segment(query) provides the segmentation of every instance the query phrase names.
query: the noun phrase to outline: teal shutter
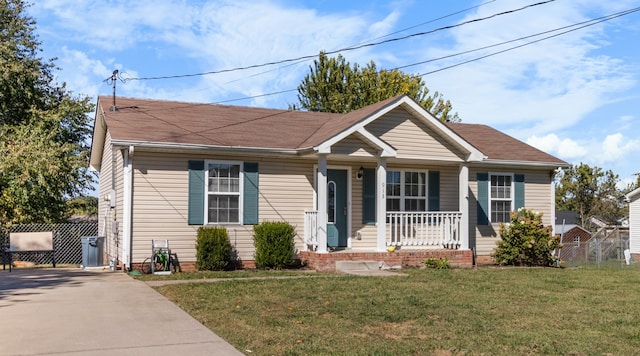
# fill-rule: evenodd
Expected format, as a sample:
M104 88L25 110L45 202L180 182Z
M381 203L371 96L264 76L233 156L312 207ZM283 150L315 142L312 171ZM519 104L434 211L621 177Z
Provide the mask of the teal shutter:
M440 211L440 171L428 171L428 211Z
M188 163L188 225L200 225L204 224L205 188L205 178L204 161L189 160Z
M489 207L489 188L488 173L477 173L477 221L478 225L489 225L489 219L488 215Z
M525 208L525 198L524 194L525 186L525 178L524 174L514 174L514 209Z
M367 168L363 170L363 176L362 180L363 188L363 205L362 209L363 213L363 224L372 224L376 222L376 169Z
M259 186L258 175L258 163L252 163L244 162L244 174L243 211L243 224L248 225L253 225L258 224L258 190Z

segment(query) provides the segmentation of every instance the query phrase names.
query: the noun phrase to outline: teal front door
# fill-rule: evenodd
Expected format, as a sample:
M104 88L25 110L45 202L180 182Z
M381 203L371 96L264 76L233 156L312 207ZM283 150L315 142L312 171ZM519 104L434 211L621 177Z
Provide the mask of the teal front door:
M348 217L347 190L348 175L346 170L329 169L327 173L327 210L328 214L327 233L327 243L328 247L333 248L347 247L347 219Z

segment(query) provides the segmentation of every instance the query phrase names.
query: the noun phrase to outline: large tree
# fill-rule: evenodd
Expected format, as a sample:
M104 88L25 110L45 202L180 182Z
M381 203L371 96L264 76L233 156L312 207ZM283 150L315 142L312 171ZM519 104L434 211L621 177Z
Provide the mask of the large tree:
M624 193L616 187L620 178L610 170L604 171L598 167L592 167L583 163L563 169L560 173L558 182L556 184L556 209L574 211L580 215L582 227L590 228L590 218L597 216L612 224L625 215L624 206L619 199Z
M0 199L0 224L42 222L56 222L64 219L67 211L65 202L91 188L92 179L86 168L88 149L87 143L90 133L90 119L86 114L93 109L87 97L74 97L64 84L56 84L54 72L59 69L54 64L55 59L44 60L40 56L41 48L35 32L35 20L25 14L26 2L19 0L0 0Z
M412 98L441 121L461 121L456 113L451 112L452 106L450 101L443 99L442 95L436 92L431 95L422 78L409 75L397 70L378 70L373 60L363 68L356 64L352 66L340 55L330 58L321 52L317 60L309 67L310 71L298 87L298 97L299 103L293 107L314 111L341 113L346 113L397 95L405 94Z

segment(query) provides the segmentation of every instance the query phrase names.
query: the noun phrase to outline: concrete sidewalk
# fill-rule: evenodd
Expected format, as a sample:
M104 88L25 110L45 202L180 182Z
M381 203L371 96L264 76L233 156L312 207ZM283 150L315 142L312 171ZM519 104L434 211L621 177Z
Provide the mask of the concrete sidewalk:
M179 308L144 283L119 272L103 272L56 268L52 269L15 269L11 272L0 270L0 355L56 355L60 354L99 355L243 355L241 353Z

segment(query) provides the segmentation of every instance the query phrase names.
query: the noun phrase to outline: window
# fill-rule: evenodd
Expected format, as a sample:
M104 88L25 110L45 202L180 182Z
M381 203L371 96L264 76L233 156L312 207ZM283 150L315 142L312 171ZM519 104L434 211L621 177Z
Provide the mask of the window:
M418 211L422 212L427 211L427 197L426 172L412 171L387 171L386 191L387 199L387 211Z
M573 239L574 241L574 246L576 247L580 247L580 236L576 234Z
M328 197L327 206L328 219L328 223L335 223L336 221L336 211L335 200L336 184L333 180L328 183L327 193Z
M512 179L512 175L491 175L490 190L490 217L492 223L506 223L510 221L510 213L513 209Z
M207 169L207 201L206 199L207 222L213 224L240 223L241 197L241 164L233 162L208 162Z

